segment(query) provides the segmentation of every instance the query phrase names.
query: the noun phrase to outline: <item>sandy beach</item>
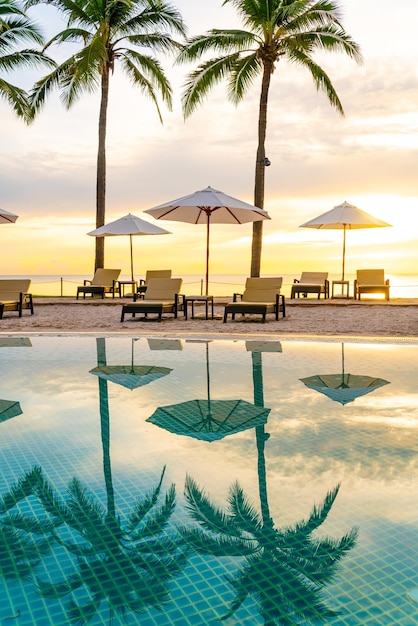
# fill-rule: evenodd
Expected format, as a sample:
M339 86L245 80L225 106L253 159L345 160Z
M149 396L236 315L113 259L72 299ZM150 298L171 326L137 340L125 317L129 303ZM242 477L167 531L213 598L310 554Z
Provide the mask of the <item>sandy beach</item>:
M215 299L215 320L205 320L203 306L195 305L195 319L185 320L181 312L177 320L171 315L166 315L161 323L151 318L144 320L127 316L124 322L120 322L122 302L130 300L113 299L89 299L77 301L73 298L35 298L34 303L34 316L26 309L20 319L17 312L5 312L0 324L0 333L40 334L45 333L92 333L96 334L119 333L139 335L161 334L243 335L301 336L396 337L418 337L418 300L371 301L335 300L320 301L313 299L294 301L288 299L286 317L276 321L271 315L263 325L260 316L242 318L238 315L235 322L230 321L224 324L222 320L226 298Z

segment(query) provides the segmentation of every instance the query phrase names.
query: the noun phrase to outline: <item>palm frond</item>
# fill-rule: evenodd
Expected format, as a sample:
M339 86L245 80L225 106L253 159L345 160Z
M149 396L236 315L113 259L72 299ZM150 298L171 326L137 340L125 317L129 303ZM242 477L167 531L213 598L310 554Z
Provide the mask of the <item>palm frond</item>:
M201 525L204 529L215 533L239 538L241 535L241 531L236 525L233 516L224 513L222 509L213 504L209 499L208 495L204 492L190 476L186 476L184 495L187 503L186 507L192 518Z
M257 52L241 58L237 60L233 69L231 72L228 84L228 97L234 104L238 104L243 98L245 94L254 83L257 77L262 70L262 64L257 54Z
M152 0L144 4L144 9L139 13L126 22L124 28L131 33L138 29L147 32L157 29L158 33L163 33L167 30L181 36L186 36L186 28L181 14L175 6L161 1L157 1Z
M56 519L52 520L49 518L45 518L29 516L19 513L14 513L7 516L2 519L2 525L7 525L14 528L23 530L27 533L38 535L52 534L59 523Z
M70 525L75 529L84 534L100 536L104 526L103 521L106 517L106 510L99 502L95 500L93 495L85 488L77 478L73 478L70 482L67 490L69 497L67 500L67 507L71 516L71 521Z
M97 613L100 607L100 600L96 598L84 604L77 604L75 600L71 598L67 605L67 611L68 619L71 624L78 624L80 625L89 623Z
M135 541L162 533L167 526L175 508L176 502L175 485L172 484L166 494L164 503L154 510L150 511L141 528L136 530L131 536L131 540Z
M183 112L186 119L192 113L205 98L210 89L227 77L233 69L238 58L238 53L225 57L220 57L213 59L201 64L197 69L193 71L187 76L182 95Z
M188 39L178 56L176 60L177 63L188 63L199 59L204 55L211 51L226 56L234 55L243 51L247 51L259 45L258 39L250 32L238 30L218 30L214 29L205 34Z
M30 107L26 92L18 87L0 78L0 98L6 101L14 111L18 117L21 117L27 124L31 121L33 116L30 111Z
M78 573L76 573L71 575L64 581L56 583L51 583L47 581L44 581L36 577L36 587L38 592L41 597L51 599L58 599L63 597L74 591L83 585L83 577Z
M114 43L116 47L124 40L128 43L142 48L146 48L155 52L173 52L182 48L180 43L173 40L170 35L166 34L144 33L140 33L138 34L127 35L125 38L116 39Z
M337 484L335 488L327 492L323 502L319 505L314 505L310 514L308 520L299 522L293 527L296 534L300 533L306 536L311 534L324 523L328 516L338 494L340 488L340 484Z
M129 531L133 531L138 526L153 507L154 507L158 500L161 490L163 479L165 474L166 466L164 466L157 485L154 489L150 491L141 499L137 499L134 503L132 510L127 520L127 526Z
M170 84L158 59L137 52L133 50L126 50L124 54L123 65L124 70L132 81L134 85L140 87L144 95L151 97L159 112L159 109L156 94L158 93L167 106L171 111L172 101L172 90Z
M6 494L3 495L0 500L0 514L4 513L14 507L20 501L34 494L39 483L43 478L42 470L39 466L35 466L30 470L28 471L11 486Z
M256 543L246 539L240 539L235 537L215 536L198 528L194 529L185 526L177 528L185 544L198 554L203 554L215 556L234 556L238 557L247 556L254 553L257 549Z
M181 538L176 536L168 536L164 536L141 539L141 542L138 549L144 554L149 555L161 556L174 553L184 545ZM130 536L130 541L133 541Z
M262 529L263 525L263 521L261 516L247 498L238 482L235 482L230 489L228 500L230 506L230 510L234 517L234 521L239 529L244 532L253 535Z

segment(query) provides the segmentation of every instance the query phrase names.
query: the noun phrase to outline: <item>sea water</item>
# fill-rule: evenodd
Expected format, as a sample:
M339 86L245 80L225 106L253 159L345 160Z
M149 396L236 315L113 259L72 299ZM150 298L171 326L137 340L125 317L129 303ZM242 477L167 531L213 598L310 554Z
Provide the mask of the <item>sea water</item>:
M46 297L63 296L67 297L76 296L77 286L82 285L85 279L91 279L91 275L73 275L69 274L63 275L34 275L29 274L25 275L1 275L1 279L14 278L31 278L31 290L33 295ZM209 293L217 297L230 297L236 292L242 292L247 275L243 274L214 274L209 277ZM404 298L418 298L418 274L386 274L390 281L390 291L391 299ZM204 293L205 287L205 279L203 275L193 274L177 275L183 278L183 286L182 291L187 295ZM283 278L283 293L286 297L290 296L291 286L295 278L299 278L300 274L280 274ZM345 278L350 281L350 292L352 296L354 275L347 274ZM329 280L339 280L342 276L330 274ZM129 275L121 275L120 280L131 280ZM137 281L145 276L134 276ZM270 274L263 274L264 277Z

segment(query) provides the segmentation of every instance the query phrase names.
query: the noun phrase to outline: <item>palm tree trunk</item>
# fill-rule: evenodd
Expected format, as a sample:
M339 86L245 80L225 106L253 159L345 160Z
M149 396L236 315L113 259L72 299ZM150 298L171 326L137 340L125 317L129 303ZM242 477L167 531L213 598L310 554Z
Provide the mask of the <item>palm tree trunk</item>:
M105 221L106 180L106 139L107 117L109 86L109 72L107 67L103 71L101 79L101 97L99 121L98 136L97 170L96 193L96 228L104 225ZM95 265L95 269L104 267L104 237L96 237Z
M260 505L264 527L272 527L272 521L269 508L267 488L267 476L264 449L265 451L265 443L269 435L265 431L265 425L255 427L258 457L257 460ZM261 352L251 352L252 358L253 385L254 393L254 405L264 407L263 379L262 370L262 356Z
M100 421L103 458L103 467L107 498L107 514L111 519L115 519L115 497L112 476L110 450L110 421L108 395L108 387L107 380L98 377L99 389ZM97 356L97 362L99 367L106 366L106 353L105 338L96 338Z
M255 172L254 205L262 209L264 208L265 172L265 145L267 122L267 111L268 97L271 75L273 68L273 64L269 62L265 62L264 67L259 107L258 134L258 142ZM253 223L252 249L251 264L251 277L260 277L263 221L261 220Z

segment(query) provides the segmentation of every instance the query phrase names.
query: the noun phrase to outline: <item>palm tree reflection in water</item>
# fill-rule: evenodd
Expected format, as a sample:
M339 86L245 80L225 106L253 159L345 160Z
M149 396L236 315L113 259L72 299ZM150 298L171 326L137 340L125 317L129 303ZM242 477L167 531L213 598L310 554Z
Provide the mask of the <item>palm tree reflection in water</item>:
M56 583L37 579L38 591L42 597L58 599L72 594L67 605L69 623L87 623L100 609L103 601L107 601L109 612L109 624L113 623L115 614L125 617L130 612L138 614L149 608L161 609L169 594L168 582L184 568L187 558L187 549L181 546L166 530L176 505L175 486L171 485L164 496L161 492L165 467L162 472L158 484L142 498L137 498L128 516L122 521L116 510L110 458L110 429L107 381L99 378L101 430L103 449L103 464L106 488L107 506L103 506L82 484L76 477L72 479L67 489L68 495L65 501L60 498L46 478L41 476L37 492L44 509L55 523L62 527L62 533L56 531L55 540L75 558L76 565L66 579ZM97 339L99 367L105 361L105 339ZM75 540L63 538L70 534Z
M301 623L323 623L339 614L327 606L322 597L322 590L333 578L342 559L355 545L357 530L353 529L338 540L327 537L317 538L313 535L326 520L338 495L339 485L327 493L321 505L314 505L309 518L287 527L277 527L270 515L267 491L266 471L264 450L268 435L263 424L255 429L258 455L258 474L260 505L260 513L250 501L237 481L229 489L228 504L225 509L219 508L189 475L186 480L185 493L189 513L199 526L194 528L182 527L181 532L186 543L196 552L203 555L243 557L243 561L235 573L227 578L234 589L235 595L227 614L219 619L224 620L232 616L249 596L253 596L266 626L293 625ZM255 350L252 354L254 390L254 404L264 407L261 352Z

